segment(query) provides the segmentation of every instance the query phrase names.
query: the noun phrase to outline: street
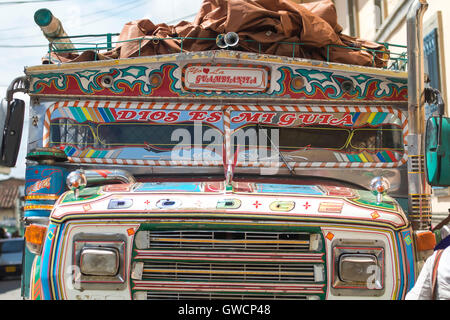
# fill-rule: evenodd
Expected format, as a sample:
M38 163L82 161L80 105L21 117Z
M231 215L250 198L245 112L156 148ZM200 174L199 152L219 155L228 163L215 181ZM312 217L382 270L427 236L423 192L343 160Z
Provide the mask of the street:
M23 300L20 296L20 277L12 277L8 278L5 278L1 280L0 281L0 300Z

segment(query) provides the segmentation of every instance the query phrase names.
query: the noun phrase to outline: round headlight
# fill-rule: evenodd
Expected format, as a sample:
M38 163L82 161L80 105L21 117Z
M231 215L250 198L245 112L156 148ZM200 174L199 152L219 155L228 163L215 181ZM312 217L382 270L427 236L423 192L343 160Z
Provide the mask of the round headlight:
M69 174L66 179L66 183L68 187L71 190L78 189L82 189L87 186L87 181L84 171L84 170L81 169L74 171Z
M380 176L372 179L370 184L370 188L373 193L377 195L377 202L380 203L382 202L382 196L388 191L390 187L390 183L389 182L386 178Z

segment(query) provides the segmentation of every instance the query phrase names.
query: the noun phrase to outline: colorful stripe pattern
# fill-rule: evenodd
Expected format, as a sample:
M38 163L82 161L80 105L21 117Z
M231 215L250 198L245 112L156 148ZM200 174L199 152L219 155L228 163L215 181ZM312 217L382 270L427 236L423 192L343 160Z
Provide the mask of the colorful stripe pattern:
M348 154L336 152L334 154L336 158L339 162L364 163L391 163L396 162L401 159L402 153L393 151L385 150L387 151L380 151L375 153L371 153L364 151L358 154Z
M25 198L24 213L25 217L38 216L48 217L49 216L54 204L59 197L65 190L65 180L68 173L66 169L60 167L41 165L36 166L31 166L27 167L26 172Z
M31 270L30 275L31 273L30 299L33 300L41 300L43 299L42 294L42 283L40 277L40 270L41 256L35 256L34 260L33 261Z

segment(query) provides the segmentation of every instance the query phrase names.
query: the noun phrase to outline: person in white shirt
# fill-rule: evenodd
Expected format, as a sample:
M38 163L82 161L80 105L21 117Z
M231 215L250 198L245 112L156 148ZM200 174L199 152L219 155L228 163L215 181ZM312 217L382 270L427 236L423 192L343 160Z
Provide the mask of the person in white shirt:
M405 300L450 300L450 235L448 235L436 246L434 252L426 261L413 288L406 295Z

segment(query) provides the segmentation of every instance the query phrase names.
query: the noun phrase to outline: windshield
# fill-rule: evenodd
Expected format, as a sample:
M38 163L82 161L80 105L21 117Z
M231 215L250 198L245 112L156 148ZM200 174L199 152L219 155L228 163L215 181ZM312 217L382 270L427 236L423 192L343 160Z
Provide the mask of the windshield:
M65 119L51 124L51 145L56 146L65 143L82 148L93 147L100 148L129 147L133 146L146 148L156 152L161 151L170 151L177 146L190 146L195 144L195 123L189 123L166 124L154 123L123 123L101 124L90 123L86 124L79 124L71 120ZM220 136L222 135L218 129L210 125L202 124L198 126L199 133L203 138L209 130L215 131L211 136ZM205 146L211 145L210 141L202 140L198 145ZM213 146L221 146L222 141L214 141ZM188 140L183 139L179 140L181 135L189 136Z
M397 162L404 156L404 136L402 123L395 115L384 112L323 114L317 113L296 113L280 115L279 113L269 114L263 114L258 118L258 114L248 113L239 113L230 119L236 119L232 136L233 149L237 156L238 163L243 161L256 162L268 162L283 158L288 161L303 162ZM270 118L272 123L264 123L264 120Z
M266 141L266 146L269 150L274 147L275 142L280 151L293 151L305 148L326 148L339 150L345 147L347 141L351 133L351 130L337 128L323 127L297 128L287 128L263 125L247 125L234 133L233 138L235 142L235 148L246 149L258 146L264 146Z
M200 110L182 110L134 109L82 107L67 106L55 109L50 115L48 126L44 126L44 137L48 137L48 142L44 140L43 145L63 150L72 161L76 162L99 158L101 162L117 163L130 162L136 164L146 164L153 165L157 161L187 161L187 163L206 159L212 163L221 165L223 161L223 112L211 109L207 111Z
M329 126L299 127L281 127L262 125L248 125L233 134L233 138L235 142L235 147L248 149L257 145L263 147L266 138L268 150L272 148L276 140L279 150L288 152L305 149L326 149L338 151L343 150L350 151L369 150L373 151L385 149L403 150L402 130L389 125L377 128L365 128L353 129L337 128ZM239 139L239 135L245 136L245 139ZM255 145L251 145L254 140Z
M88 158L96 158L103 162L120 164L128 160L143 160L132 164L153 164L158 160L171 161L206 162L219 166L223 165L224 150L231 150L237 165L242 166L259 164L264 166L280 160L301 163L332 163L341 167L353 162L368 163L396 163L405 158L404 147L405 143L406 119L401 112L381 107L364 107L365 112L361 112L362 107L327 107L337 112L325 112L325 107L295 107L303 112L276 111L272 112L257 112L241 110L234 105L230 112L216 111L194 111L186 110L176 111L145 109L135 109L82 108L68 107L57 108L51 115L49 123L49 146L61 149L74 161L83 161Z

